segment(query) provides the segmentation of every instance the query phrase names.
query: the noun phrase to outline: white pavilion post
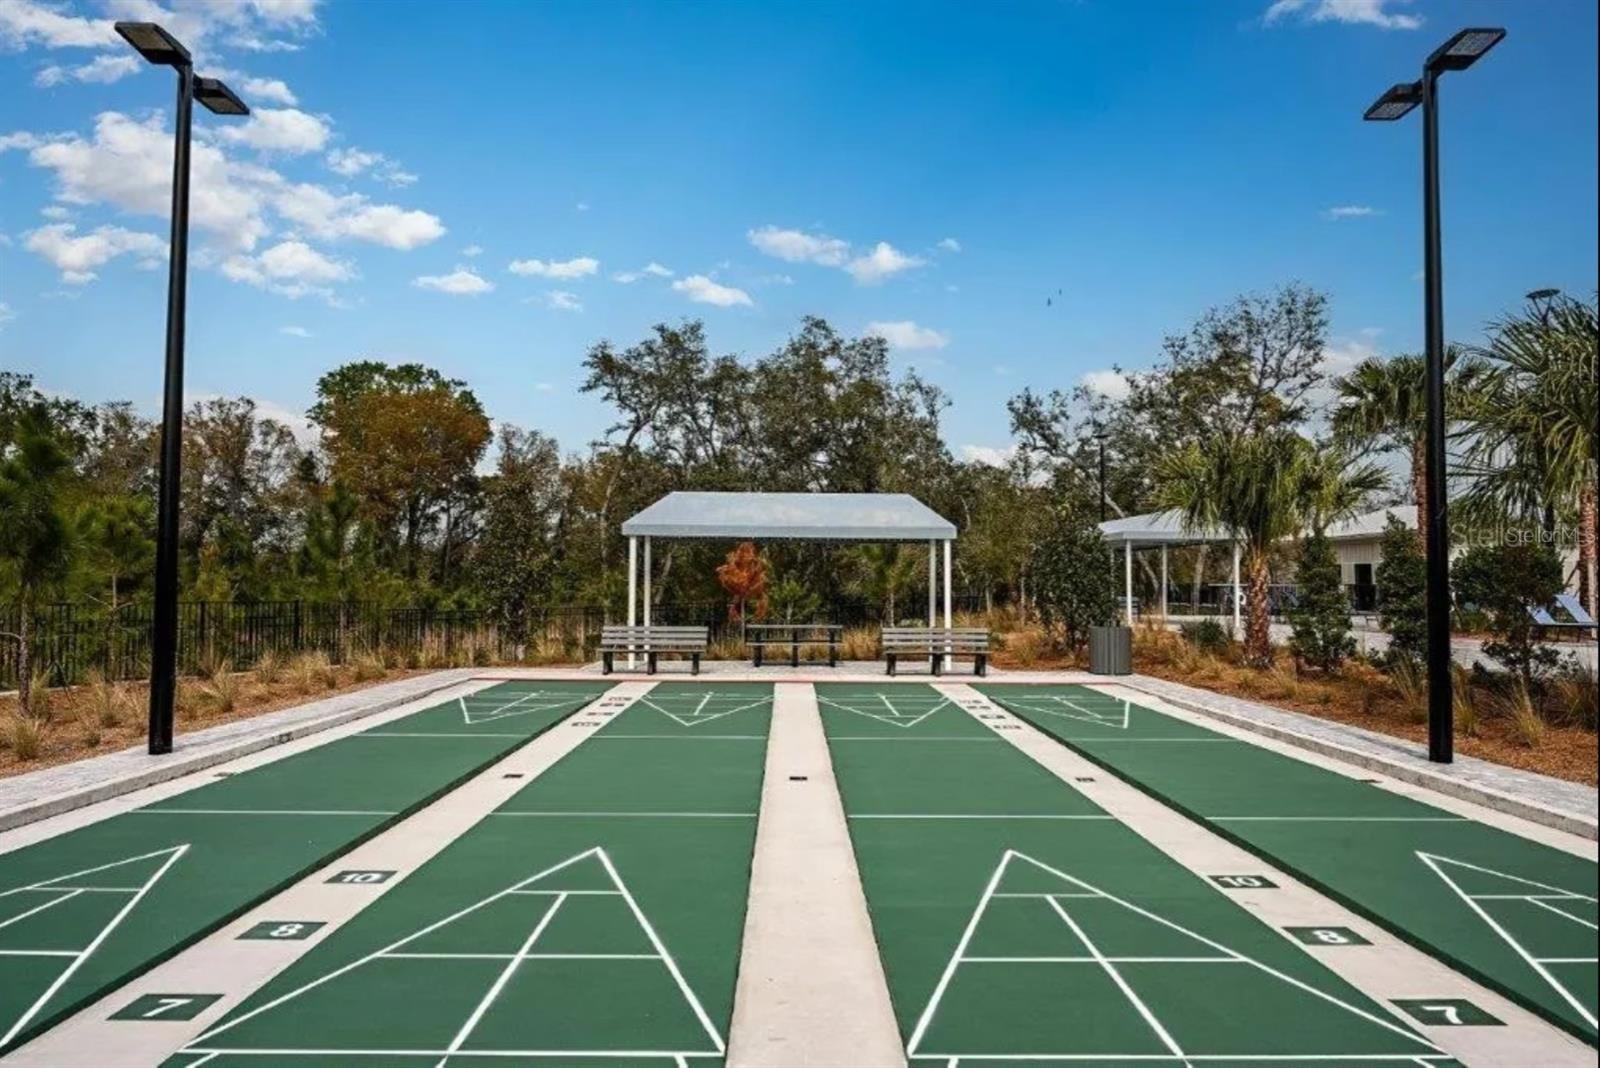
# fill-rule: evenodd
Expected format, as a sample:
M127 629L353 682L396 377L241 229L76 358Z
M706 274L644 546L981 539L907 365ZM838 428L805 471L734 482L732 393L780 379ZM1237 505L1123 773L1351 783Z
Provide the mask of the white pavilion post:
M630 628L636 625L637 560L638 540L637 536L630 536L628 550L627 601L627 623ZM629 640L628 665L631 669L637 665L633 647L633 641Z
M1168 544L1164 543L1161 546L1161 583L1160 606L1161 615L1164 622L1168 614L1169 557Z
M943 543L943 588L944 610L944 625L947 630L953 626L952 610L952 573L951 569L952 539L945 539ZM947 642L947 651L945 661L945 668L949 669L953 664L953 658L949 652L949 646Z
M1232 568L1233 626L1234 636L1236 640L1240 637L1241 619L1240 558L1240 549L1239 542L1235 541L1232 548Z
M936 607L937 585L936 567L937 541L930 538L928 545L928 566L927 607L928 627L932 630L936 625Z
M644 536L643 543L642 623L648 628L652 623L652 540L650 536Z
M1134 623L1133 600L1133 548L1131 539L1124 542L1125 570L1125 597L1124 604L1125 618L1128 626L1132 627Z

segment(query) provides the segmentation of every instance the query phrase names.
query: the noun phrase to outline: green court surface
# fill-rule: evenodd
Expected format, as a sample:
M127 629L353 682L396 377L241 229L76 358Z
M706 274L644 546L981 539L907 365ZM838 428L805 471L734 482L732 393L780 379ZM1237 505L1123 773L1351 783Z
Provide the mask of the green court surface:
M770 684L662 683L238 1007L169 1062L171 1066L316 1068L355 1064L368 1068L535 1064L605 1068L721 1065L732 1007L772 703Z
M1010 744L996 732L925 684L819 684L815 689L896 1014L912 1065L951 1067L994 1061L1098 1065L1453 1064L1449 1057L1193 873L1181 867Z
M142 808L0 856L0 1051L25 1040L57 1020L172 955L239 914L434 799L606 691L606 683L503 683L235 775L230 775Z
M1287 870L1403 938L1592 1043L1596 1043L1596 864L1578 857L1359 781L1083 687L984 683L978 690L1146 792Z

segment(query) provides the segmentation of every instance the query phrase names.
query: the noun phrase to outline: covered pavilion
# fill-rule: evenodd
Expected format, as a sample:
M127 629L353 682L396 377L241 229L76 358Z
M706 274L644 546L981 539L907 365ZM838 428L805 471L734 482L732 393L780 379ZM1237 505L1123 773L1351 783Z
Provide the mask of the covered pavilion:
M908 493L786 493L674 491L627 519L620 528L629 541L627 625L651 625L652 541L659 538L696 539L847 541L866 543L926 541L928 547L928 626L936 627L939 561L942 546L943 626L952 626L952 546L957 534L956 526ZM642 561L642 622L638 610Z
M1128 626L1133 625L1133 572L1135 551L1160 548L1160 613L1164 618L1168 613L1169 548L1207 544L1229 544L1232 548L1231 598L1234 631L1239 634L1241 626L1240 572L1241 550L1238 541L1222 529L1185 529L1180 511L1169 510L1125 517L1100 523L1099 528L1106 542L1114 547L1120 546L1124 557L1124 588L1123 613Z

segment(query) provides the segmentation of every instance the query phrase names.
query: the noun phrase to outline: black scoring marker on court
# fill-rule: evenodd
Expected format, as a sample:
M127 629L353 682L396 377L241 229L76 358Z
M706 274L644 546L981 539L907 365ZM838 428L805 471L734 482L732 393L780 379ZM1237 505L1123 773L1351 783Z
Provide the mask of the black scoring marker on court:
M1214 883L1225 889L1277 889L1278 885L1267 877L1256 875L1214 875L1209 877Z
M1349 928L1333 926L1317 927L1284 927L1285 931L1298 941L1309 946L1365 946L1372 945L1369 941Z
M394 870L364 870L354 869L339 872L326 881L327 883L349 885L372 885L386 882L396 874Z

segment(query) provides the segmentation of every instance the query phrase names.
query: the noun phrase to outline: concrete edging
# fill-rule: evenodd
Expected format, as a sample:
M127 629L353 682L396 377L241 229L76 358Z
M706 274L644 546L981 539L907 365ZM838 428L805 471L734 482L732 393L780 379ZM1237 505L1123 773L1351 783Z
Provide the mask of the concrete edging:
M1462 800L1477 804L1545 826L1592 840L1600 840L1600 826L1594 821L1408 764L1367 753L1272 724L1212 708L1141 685L1135 676L1117 676L1106 684L1123 686L1165 701L1189 711L1325 756L1330 757Z
M453 678L411 693L393 695L371 703L341 710L279 730L264 733L186 755L175 755L171 762L103 781L94 785L0 811L0 833L120 796L328 730L362 718L390 710L469 680L476 676L470 675Z

